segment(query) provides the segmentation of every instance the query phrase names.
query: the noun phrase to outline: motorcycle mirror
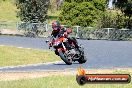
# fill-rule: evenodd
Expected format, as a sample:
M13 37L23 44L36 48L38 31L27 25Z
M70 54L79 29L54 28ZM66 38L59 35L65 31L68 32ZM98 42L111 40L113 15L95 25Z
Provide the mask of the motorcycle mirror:
M46 43L50 41L48 40L45 41Z

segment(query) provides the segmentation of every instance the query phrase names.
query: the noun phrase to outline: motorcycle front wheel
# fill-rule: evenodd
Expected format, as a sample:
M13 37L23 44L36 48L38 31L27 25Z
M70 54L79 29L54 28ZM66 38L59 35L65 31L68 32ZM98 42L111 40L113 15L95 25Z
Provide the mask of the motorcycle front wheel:
M68 65L71 65L72 64L72 60L67 58L67 55L61 51L59 53L60 58Z
M87 61L86 56L81 56L78 61L80 64L85 63Z

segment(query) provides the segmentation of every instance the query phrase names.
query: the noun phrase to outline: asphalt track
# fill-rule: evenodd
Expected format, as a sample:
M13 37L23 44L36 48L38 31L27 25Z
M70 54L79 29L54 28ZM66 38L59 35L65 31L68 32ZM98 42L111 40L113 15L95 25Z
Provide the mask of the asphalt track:
M88 61L84 64L82 66L86 69L94 69L94 68L98 69L103 68L131 68L132 66L132 41L116 41L98 40L78 40L78 42L84 46L86 56ZM0 36L0 45L8 45L12 46L28 48L39 49L44 50L49 48L45 42L46 38L37 38L19 37L14 37L4 36ZM16 67L0 67L0 71L4 72L5 71L37 71L54 70L64 70L69 69L73 70L80 66L81 65L77 63L79 62L76 62L71 65L67 65L62 61L63 62L58 62L46 64L43 63L35 65L22 66Z

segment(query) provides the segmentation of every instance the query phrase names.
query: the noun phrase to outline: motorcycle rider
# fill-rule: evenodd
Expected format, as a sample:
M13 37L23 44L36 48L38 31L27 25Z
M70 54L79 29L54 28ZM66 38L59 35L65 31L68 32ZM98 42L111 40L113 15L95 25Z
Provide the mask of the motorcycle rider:
M53 21L52 24L52 30L53 28L51 35L52 36L50 40L51 42L49 44L50 48L52 45L52 41L56 38L62 35L63 35L67 38L69 43L72 44L72 42L75 46L75 48L77 48L80 52L78 44L75 38L71 37L72 38L68 37L68 34L72 33L72 29L70 28L64 28L60 25L59 21ZM55 53L56 53L56 52L55 51Z

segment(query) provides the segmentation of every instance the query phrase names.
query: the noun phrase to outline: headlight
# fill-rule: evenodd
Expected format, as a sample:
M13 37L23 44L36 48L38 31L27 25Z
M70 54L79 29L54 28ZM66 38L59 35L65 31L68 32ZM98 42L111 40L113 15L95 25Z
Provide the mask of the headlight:
M66 42L67 40L67 38L64 38L63 42Z
M56 42L52 45L54 46L58 46L60 43L60 41Z

